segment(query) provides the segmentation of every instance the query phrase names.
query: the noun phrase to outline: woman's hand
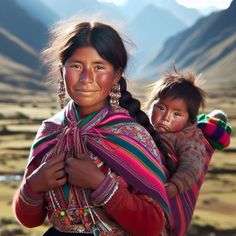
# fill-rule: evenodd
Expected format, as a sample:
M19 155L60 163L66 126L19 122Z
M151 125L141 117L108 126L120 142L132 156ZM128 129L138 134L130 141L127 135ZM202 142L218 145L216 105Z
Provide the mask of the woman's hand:
M79 159L72 158L68 158L66 161L66 165L65 170L68 176L68 182L73 185L94 190L95 189L99 186L105 177L105 176L94 163L90 158L89 156L85 154L81 154L79 158Z
M26 178L33 192L39 193L46 192L51 189L61 186L65 184L67 180L65 169L65 165L64 154L57 157L58 158L53 158L43 163L36 169Z

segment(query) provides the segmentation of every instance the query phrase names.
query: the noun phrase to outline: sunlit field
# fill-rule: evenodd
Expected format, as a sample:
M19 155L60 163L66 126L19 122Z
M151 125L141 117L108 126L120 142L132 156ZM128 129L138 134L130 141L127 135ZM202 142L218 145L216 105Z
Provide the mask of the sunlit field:
M42 120L51 116L57 111L58 107L56 98L42 93L41 94L27 95L20 98L16 96L12 95L8 98L0 94L0 173L1 177L0 186L0 235L4 236L11 235L29 235L40 236L46 230L47 225L33 229L27 229L19 225L14 217L11 208L12 199L15 191L20 183L18 179L22 176L27 160L29 150L37 130ZM236 91L235 86L219 85L210 85L206 88L208 92L207 105L204 112L207 112L215 108L223 109L228 115L230 123L233 129L232 140L230 146L223 152L216 152L212 159L211 165L204 184L202 188L193 219L192 229L188 235L236 235L236 206L235 202L236 196L236 158L235 154L236 148L236 138L234 135L236 128ZM140 82L130 82L129 88L143 104L146 83ZM215 234L210 233L215 232Z

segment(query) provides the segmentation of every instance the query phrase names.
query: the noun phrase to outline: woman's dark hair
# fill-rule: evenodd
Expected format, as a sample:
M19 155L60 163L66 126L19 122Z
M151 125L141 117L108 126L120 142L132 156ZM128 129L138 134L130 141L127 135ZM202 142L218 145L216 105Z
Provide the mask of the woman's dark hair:
M72 55L75 49L87 46L91 46L94 47L100 56L111 63L115 69L125 68L127 64L127 53L125 47L121 38L117 32L110 26L102 23L96 22L92 23L84 22L77 25L72 32L65 45L64 48L61 49L60 56L61 63L64 65L65 61Z

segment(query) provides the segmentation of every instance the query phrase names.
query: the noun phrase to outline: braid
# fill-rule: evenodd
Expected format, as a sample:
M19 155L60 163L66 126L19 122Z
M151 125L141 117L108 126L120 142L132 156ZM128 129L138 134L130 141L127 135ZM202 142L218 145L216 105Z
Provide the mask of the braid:
M151 123L150 122L149 118L146 113L141 110L141 106L140 101L132 97L131 93L127 91L127 87L126 80L122 76L119 81L120 87L121 97L119 101L120 106L128 110L129 114L141 125L149 132L158 148L163 154L166 158L168 156L168 152L167 150L162 143L159 135L154 129Z

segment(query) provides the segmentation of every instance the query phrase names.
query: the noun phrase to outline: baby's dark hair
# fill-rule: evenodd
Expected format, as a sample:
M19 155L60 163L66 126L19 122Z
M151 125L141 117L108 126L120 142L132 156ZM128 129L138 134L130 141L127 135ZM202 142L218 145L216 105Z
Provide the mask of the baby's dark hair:
M159 99L163 99L167 98L180 99L184 100L186 102L189 115L190 122L193 123L195 122L200 109L201 108L203 109L205 105L205 92L198 85L201 77L197 77L195 73L191 72L182 73L175 71L171 73L167 73L159 80L153 84L153 90L152 88L151 98L148 103L150 106L153 101Z

